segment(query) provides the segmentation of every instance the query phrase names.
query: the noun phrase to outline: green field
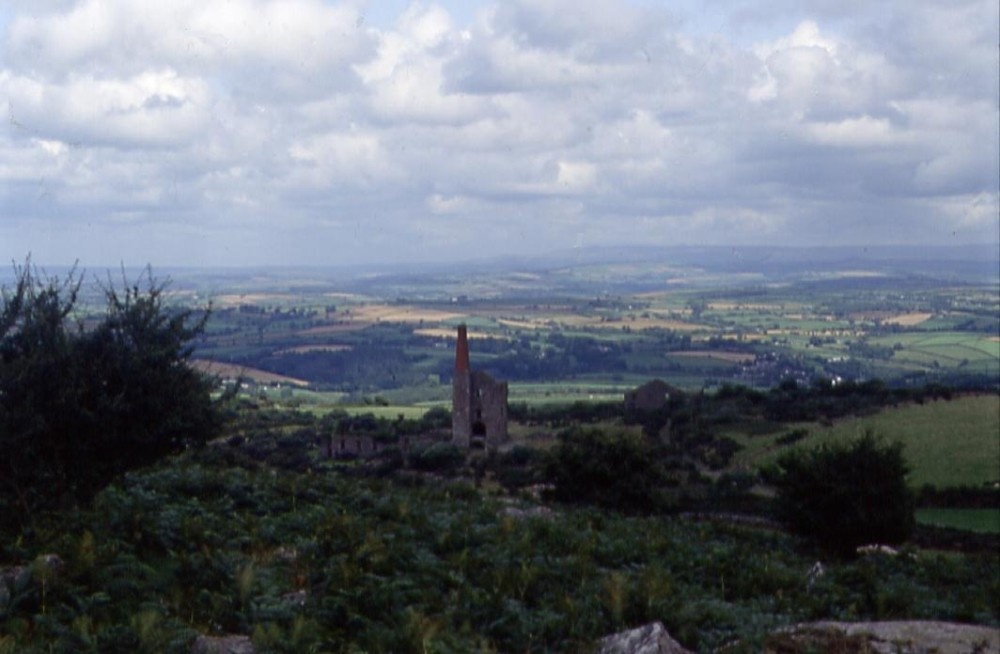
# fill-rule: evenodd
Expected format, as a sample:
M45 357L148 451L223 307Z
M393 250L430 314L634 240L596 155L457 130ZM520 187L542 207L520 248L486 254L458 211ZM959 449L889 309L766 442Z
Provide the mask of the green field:
M357 406L337 406L336 409L344 410L350 415L360 415L371 414L378 418L395 419L401 415L407 419L418 419L422 417L430 407L426 406L392 406L359 405Z
M870 344L890 347L898 345L901 349L894 353L892 360L898 364L913 364L921 366L970 367L988 372L997 370L1000 363L1000 343L989 336L982 334L962 332L941 332L932 334L920 333L897 334L869 339Z
M930 484L941 488L968 485L976 486L998 481L1000 465L1000 395L979 395L963 397L950 401L939 401L888 409L871 416L840 421L831 426L812 424L787 426L786 431L798 427L807 429L811 433L799 446L811 447L830 442L841 441L859 436L869 429L888 440L903 442L905 456L911 467L910 484L914 487ZM774 461L787 448L775 447L774 442L779 434L771 436L740 439L748 448L738 457L741 465L761 466Z
M578 383L570 382L535 383L509 383L509 402L524 402L528 404L565 404L580 401L594 402L613 401L622 401L626 390L631 390L635 385L583 381Z
M918 523L932 526L945 527L980 533L1000 534L1000 509L960 509L938 508L926 508L916 510L916 518Z

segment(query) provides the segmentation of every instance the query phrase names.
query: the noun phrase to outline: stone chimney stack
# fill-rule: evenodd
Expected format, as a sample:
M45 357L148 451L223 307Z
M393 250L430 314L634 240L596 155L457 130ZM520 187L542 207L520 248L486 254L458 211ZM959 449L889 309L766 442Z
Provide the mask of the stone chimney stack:
M456 446L467 450L470 444L471 432L472 375L471 371L466 324L458 326L453 382L452 433L452 441Z
M468 342L467 335L467 328L465 324L458 325L457 335L455 365L455 373L468 373L470 370L470 363Z

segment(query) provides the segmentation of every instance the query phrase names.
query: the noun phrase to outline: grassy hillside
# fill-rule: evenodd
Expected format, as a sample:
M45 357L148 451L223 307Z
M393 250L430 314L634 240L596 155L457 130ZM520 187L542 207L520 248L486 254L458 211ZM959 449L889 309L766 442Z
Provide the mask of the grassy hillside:
M910 483L916 488L928 483L938 487L987 484L998 481L1000 465L1000 395L979 395L962 397L949 401L935 401L920 405L915 404L886 409L874 415L844 420L825 426L815 423L795 425L809 432L808 436L794 445L782 446L776 442L785 431L765 436L741 439L748 448L738 457L738 466L760 466L772 462L789 447L814 447L826 442L839 441L855 437L869 429L891 441L898 440L905 444L905 455L912 469Z
M959 509L937 508L925 508L917 510L916 518L919 523L929 525L989 534L1000 534L1000 509Z

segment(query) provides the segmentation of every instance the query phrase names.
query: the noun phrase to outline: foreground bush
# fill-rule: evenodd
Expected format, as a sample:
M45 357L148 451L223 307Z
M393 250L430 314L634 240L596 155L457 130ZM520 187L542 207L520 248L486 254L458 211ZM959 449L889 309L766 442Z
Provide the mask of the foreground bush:
M896 544L906 541L911 535L915 526L913 496L906 483L907 468L901 443L886 444L869 432L849 444L826 445L814 450L794 450L781 457L769 475L778 492L779 511L792 530L817 542L822 548L844 555L852 554L857 547L868 544Z
M105 288L106 309L98 324L87 329L74 318L80 282L72 272L66 281L42 280L29 266L17 269L16 285L0 296L0 490L0 531L24 526L39 511L86 501L123 471L142 466L212 437L220 425L220 414L210 397L213 383L188 365L189 342L202 331L205 321L192 321L191 312L172 312L163 305L163 287L147 277L145 290L136 284L121 291Z

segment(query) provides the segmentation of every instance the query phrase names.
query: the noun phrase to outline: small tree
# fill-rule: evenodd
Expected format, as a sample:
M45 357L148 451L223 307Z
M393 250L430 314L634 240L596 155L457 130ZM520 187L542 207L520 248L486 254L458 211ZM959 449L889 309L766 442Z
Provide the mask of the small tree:
M605 432L597 428L576 428L565 429L559 436L559 444L552 452L546 468L546 476L554 485L552 498L566 502L593 504L631 513L647 513L664 507L663 488L666 483L666 476L649 443L642 436L628 432Z
M845 444L825 445L813 450L795 450L782 456L767 476L777 488L779 512L793 531L814 540L822 547L842 555L850 555L860 546L868 544L898 544L908 539L914 529L914 498L906 483L908 469L903 456L903 445L898 442L887 444L867 431L862 437Z
M220 428L221 415L210 396L213 382L189 366L190 342L204 327L204 319L192 321L191 311L171 311L163 304L163 286L147 275L145 289L136 284L122 291L106 288L107 308L103 319L90 330L72 318L80 285L74 270L63 283L55 278L44 280L28 265L15 269L17 282L0 300L0 529L22 526L36 511L88 500L118 474L206 440Z

